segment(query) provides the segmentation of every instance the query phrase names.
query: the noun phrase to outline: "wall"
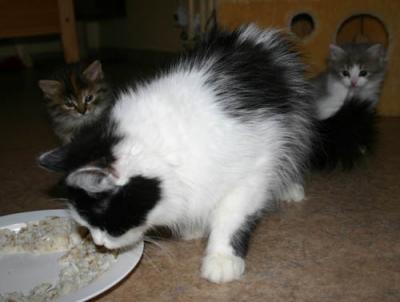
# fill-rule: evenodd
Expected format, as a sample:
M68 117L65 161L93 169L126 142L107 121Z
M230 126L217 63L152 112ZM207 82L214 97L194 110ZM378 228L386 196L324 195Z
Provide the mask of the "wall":
M147 49L160 51L175 52L181 50L180 31L175 25L173 17L179 1L175 0L126 0L127 16L124 18L118 18L87 23L82 22L78 22L77 26L79 31L79 35L81 39L86 39L86 47L95 49L100 48L135 49ZM39 54L54 53L62 53L60 37L56 36L46 36L26 39L12 39L0 41L0 59L10 56L16 55L15 43L22 45L26 52L34 56ZM83 55L85 54L83 45L81 45L81 51Z
M107 48L148 49L175 52L181 49L180 35L180 31L175 25L173 16L178 5L178 1L174 0L157 0L135 1L126 0L127 10L127 17L122 19L108 20L100 22L100 42L102 47Z
M0 59L3 58L16 55L15 43L17 43L23 47L28 53L33 54L49 53L60 52L62 51L61 42L60 38L56 36L55 38L49 37L43 38L35 39L31 38L27 39L9 39L1 41L0 48Z

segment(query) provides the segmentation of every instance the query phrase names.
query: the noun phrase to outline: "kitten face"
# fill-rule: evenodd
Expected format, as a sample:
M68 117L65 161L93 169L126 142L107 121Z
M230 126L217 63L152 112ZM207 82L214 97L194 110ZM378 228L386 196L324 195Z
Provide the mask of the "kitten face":
M91 89L83 89L83 90L76 92L70 96L66 96L62 101L62 107L65 112L69 112L75 116L79 116L89 114L93 111L95 101L98 100L97 95L95 90Z
M43 80L39 81L39 85L44 93L45 97L50 100L49 105L50 109L57 110L65 114L68 114L74 117L81 117L90 114L95 111L96 108L101 100L102 95L106 90L106 86L103 80L103 73L101 68L101 64L99 61L95 61L84 70L82 71L80 66L71 66L65 70L60 74L56 76L54 80Z
M363 87L368 81L368 77L369 73L368 72L363 66L359 66L358 64L353 64L355 65L348 66L344 66L342 67L342 71L340 73L341 80L346 87L351 88L356 88Z
M142 239L145 231L151 227L148 223L147 218L150 212L154 209L161 199L161 188L159 179L138 175L131 177L125 185L121 186L116 185L118 178L111 172L112 168L97 164L76 169L68 174L65 180L68 194L68 205L71 210L73 218L80 224L87 227L90 231L95 243L112 249L134 244ZM50 170L58 170L63 164L65 151L68 146L64 146L62 153L59 148L44 154L38 159L40 164Z
M331 45L330 48L329 66L332 73L347 87L351 89L355 89L364 87L371 81L373 81L382 76L384 70L385 60L385 51L382 45L378 44L373 45L363 44L348 44L343 46Z

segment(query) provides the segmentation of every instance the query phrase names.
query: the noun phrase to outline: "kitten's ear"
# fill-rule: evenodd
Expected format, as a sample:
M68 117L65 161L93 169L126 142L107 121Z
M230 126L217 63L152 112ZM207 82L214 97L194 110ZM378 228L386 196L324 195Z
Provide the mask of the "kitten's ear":
M341 57L345 55L345 51L340 46L332 44L330 44L330 58L333 60L337 60L341 58Z
M94 82L103 79L104 75L103 76L102 66L100 61L96 60L91 64L83 71L83 74L89 81Z
M386 52L383 46L384 45L379 44L375 44L371 46L367 49L367 52L371 57L376 58L385 58L386 54Z
M83 189L87 192L92 193L97 193L110 191L114 190L117 186L115 177L105 169L97 167L85 167L72 172L66 179L66 183L71 186Z
M50 96L51 97L59 94L62 92L63 88L62 84L60 82L53 80L40 80L38 84L40 88L46 96Z
M65 161L68 145L66 145L49 151L43 154L38 158L38 162L40 166L48 170L55 172L64 172L68 169L65 165Z

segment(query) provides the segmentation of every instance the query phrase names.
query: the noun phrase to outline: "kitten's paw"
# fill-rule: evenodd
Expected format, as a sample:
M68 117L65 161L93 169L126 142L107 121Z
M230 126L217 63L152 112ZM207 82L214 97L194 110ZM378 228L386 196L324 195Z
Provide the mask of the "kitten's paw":
M232 255L222 254L214 254L210 255L207 255L203 260L201 271L202 277L207 279L212 282L217 283L223 283L239 279L244 272L245 268L245 262L243 258Z
M305 195L304 188L302 185L298 184L292 184L292 185L288 187L286 192L282 195L282 200L284 200L290 202L299 202L305 199Z

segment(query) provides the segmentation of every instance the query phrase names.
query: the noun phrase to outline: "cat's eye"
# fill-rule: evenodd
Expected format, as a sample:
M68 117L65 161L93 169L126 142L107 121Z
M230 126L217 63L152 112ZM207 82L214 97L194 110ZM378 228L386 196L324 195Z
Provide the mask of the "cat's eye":
M85 96L85 102L88 103L93 100L93 95L89 95Z
M350 73L346 70L344 70L341 72L344 77L349 77L350 75Z
M359 73L359 76L364 77L369 73L365 70L361 70Z

